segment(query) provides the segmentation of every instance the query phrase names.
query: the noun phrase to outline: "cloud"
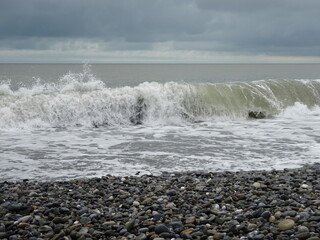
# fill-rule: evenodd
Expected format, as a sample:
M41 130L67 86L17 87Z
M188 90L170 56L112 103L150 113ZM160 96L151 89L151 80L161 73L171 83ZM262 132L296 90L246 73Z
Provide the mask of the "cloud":
M315 0L300 1L296 0L245 0L241 1L225 0L122 0L66 0L62 1L52 0L1 0L0 5L0 50L4 51L15 50L40 51L67 51L71 53L80 50L90 54L98 52L125 51L160 51L203 52L204 57L208 51L212 53L208 55L220 54L252 56L300 56L319 57L320 43L320 16L317 11L320 7L320 2Z

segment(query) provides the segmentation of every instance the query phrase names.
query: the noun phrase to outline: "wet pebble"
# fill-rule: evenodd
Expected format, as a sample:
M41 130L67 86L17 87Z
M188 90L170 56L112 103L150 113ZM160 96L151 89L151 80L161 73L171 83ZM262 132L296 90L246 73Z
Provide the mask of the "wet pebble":
M100 178L80 179L61 182L43 182L29 181L12 183L8 182L0 182L0 238L11 239L26 239L30 240L53 239L141 239L246 239L252 240L267 239L286 239L319 240L320 230L320 220L319 183L320 163L298 169L263 171L209 173L197 172L165 174L159 176L145 175L129 177L117 177L109 175Z

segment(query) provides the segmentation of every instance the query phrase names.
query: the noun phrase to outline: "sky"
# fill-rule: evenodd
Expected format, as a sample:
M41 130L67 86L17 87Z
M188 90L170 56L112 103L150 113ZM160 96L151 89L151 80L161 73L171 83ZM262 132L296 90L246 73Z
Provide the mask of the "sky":
M68 62L73 63L320 63L320 0L314 0L132 0L0 0L0 63L64 63Z

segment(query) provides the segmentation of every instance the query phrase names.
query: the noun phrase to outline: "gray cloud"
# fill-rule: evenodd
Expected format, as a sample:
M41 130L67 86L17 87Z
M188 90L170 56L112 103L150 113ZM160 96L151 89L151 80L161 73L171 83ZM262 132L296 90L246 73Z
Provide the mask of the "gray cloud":
M48 1L38 0L23 1L15 0L6 0L0 2L0 17L1 21L0 26L1 37L37 36L40 37L67 37L102 38L106 40L121 38L130 41L144 41L167 40L178 35L185 34L197 34L203 31L203 22L207 21L208 17L203 16L199 10L193 4L182 1L161 1L157 0L151 1L143 0L132 1L74 0L59 1L47 0Z
M59 43L66 41L96 42L102 50L149 50L153 48L155 43L172 42L171 47L177 50L187 50L227 52L233 52L239 54L258 54L292 56L320 56L320 16L318 12L320 8L320 2L316 0L308 0L304 1L296 0L244 0L240 1L226 0L116 0L66 0L62 1L52 0L0 0L0 49L51 49ZM70 45L77 47L77 44Z

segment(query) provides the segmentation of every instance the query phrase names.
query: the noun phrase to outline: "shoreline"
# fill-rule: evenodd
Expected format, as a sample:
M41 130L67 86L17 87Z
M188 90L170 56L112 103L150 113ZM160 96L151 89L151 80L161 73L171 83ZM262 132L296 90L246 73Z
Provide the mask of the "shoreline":
M51 239L55 240L64 239L174 239L296 239L320 240L320 170L320 164L316 163L301 168L269 171L209 172L164 173L158 176L149 175L120 177L108 175L103 177L62 181L40 182L29 180L14 182L0 181L0 239L28 239L32 240Z

